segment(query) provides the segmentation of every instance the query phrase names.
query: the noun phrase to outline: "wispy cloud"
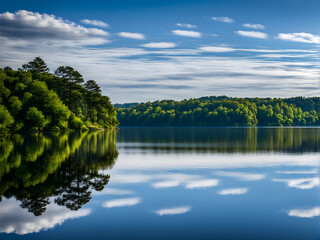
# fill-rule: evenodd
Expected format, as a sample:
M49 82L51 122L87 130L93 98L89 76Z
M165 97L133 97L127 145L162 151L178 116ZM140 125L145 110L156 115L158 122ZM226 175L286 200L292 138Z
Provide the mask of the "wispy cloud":
M226 188L228 189L223 189L218 192L219 195L239 195L246 194L248 192L248 188Z
M231 18L229 17L212 17L212 20L226 23L231 23L235 21Z
M247 23L245 24L242 25L242 26L247 28L258 29L265 29L265 26L261 24L257 24Z
M145 39L145 35L140 33L125 32L121 32L117 34L119 35L118 36L126 38L134 39L139 40L143 40Z
M77 24L52 15L44 14L24 10L20 10L14 13L7 12L0 14L0 34L7 42L14 41L17 46L18 40L23 42L32 41L38 41L45 40L49 44L55 43L58 41L62 42L65 46L69 43L76 45L96 45L106 43L109 41L105 38L109 35L105 30L94 28L86 28Z
M247 37L255 38L264 39L268 38L268 34L262 32L254 31L244 31L240 30L235 32L237 33L237 34L242 36Z
M231 52L236 51L238 50L230 47L209 46L205 46L203 47L198 48L202 51L207 52Z
M318 35L313 35L315 34L300 32L302 33L279 33L278 36L279 39L284 40L296 42L311 43L316 44L320 44L320 36Z
M177 23L176 25L180 27L192 28L196 28L198 26L194 25L185 23Z
M95 20L91 19L92 20L88 19L82 19L81 22L85 24L96 26L103 27L109 27L109 25L108 24L104 22L99 20Z
M194 31L180 30L173 30L172 33L179 36L191 37L196 38L201 38L201 33L199 32Z
M173 48L177 46L175 43L169 42L151 42L146 44L140 45L147 48Z
M38 41L30 40L19 45L21 39L0 40L0 52L7 58L0 58L0 66L4 67L8 65L14 68L18 68L24 63L30 60L30 56L41 56L48 64L51 69L70 64L88 78L97 80L102 89L103 93L109 96L113 102L120 102L124 101L122 96L126 95L126 101L144 101L162 99L182 99L208 95L212 94L249 97L262 96L288 97L293 95L310 96L317 94L319 78L318 69L311 67L314 63L312 58L304 56L297 60L289 60L284 59L272 61L263 58L257 59L255 52L284 52L303 51L298 49L244 49L253 53L251 57L242 57L240 52L235 56L226 56L221 53L216 57L214 52L202 56L204 51L197 49L158 49L154 50L149 48L89 48L80 46L69 48L65 47L66 41L58 41L60 46L50 44L46 41ZM254 159L247 156L245 160L238 161L236 159L213 162L208 159L204 161L187 161L187 166L195 166L202 165L217 168L221 166L233 166L237 164L260 165L269 164L278 165L272 158L263 159L266 161L257 163ZM161 160L158 167L171 166L186 167L186 158L181 161L169 161L164 164ZM313 167L317 165L313 158L309 156L303 156L307 159L303 162L305 167ZM302 163L292 156L284 162L296 165ZM155 162L143 162L146 167L153 167ZM134 162L126 162L126 166L132 166ZM152 56L161 56L156 59ZM109 77L105 79L107 73ZM144 87L148 83L148 88ZM185 88L179 90L181 86Z
M190 211L191 210L191 206L179 206L181 207L166 208L160 209L155 211L156 214L160 216L169 215L178 215L186 213Z
M264 179L266 176L263 174L254 173L238 172L233 172L221 171L219 172L218 172L213 173L220 176L229 177L230 177L238 179L244 181L258 181Z
M219 180L215 179L206 179L202 180L199 180L188 182L185 187L188 189L206 188L217 186L219 184Z
M313 207L315 208L307 209L293 209L288 211L288 215L290 216L302 218L312 218L320 216L320 207Z
M137 197L135 198L130 198L116 199L107 201L103 203L103 207L109 208L118 207L124 207L133 206L139 204L141 201L141 199Z
M313 177L315 178L308 178L290 179L273 179L274 182L282 182L286 183L288 187L296 188L304 190L307 189L311 189L320 186L320 179L317 177Z
M316 174L318 173L318 169L313 169L311 170L305 170L289 171L279 171L276 173L285 174Z

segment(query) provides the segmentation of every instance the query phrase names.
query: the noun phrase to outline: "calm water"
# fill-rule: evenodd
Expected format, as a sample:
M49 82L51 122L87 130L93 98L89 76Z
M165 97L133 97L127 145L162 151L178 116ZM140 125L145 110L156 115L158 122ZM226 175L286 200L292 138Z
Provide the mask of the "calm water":
M118 131L63 134L17 135L0 140L0 239L128 239L314 239L320 239L319 165L320 129L313 128L139 128L124 128Z

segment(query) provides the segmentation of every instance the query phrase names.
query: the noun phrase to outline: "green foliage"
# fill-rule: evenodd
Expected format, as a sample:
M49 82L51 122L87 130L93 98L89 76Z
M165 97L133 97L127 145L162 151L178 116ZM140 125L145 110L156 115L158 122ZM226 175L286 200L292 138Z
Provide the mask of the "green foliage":
M71 116L69 120L70 122L69 124L70 128L77 130L81 130L82 128L83 123L81 119L73 114L71 114Z
M0 105L0 133L6 133L8 129L12 126L14 122L14 118L12 117L10 113L4 105Z
M45 118L41 111L34 107L30 107L26 114L26 118L28 121L32 129L37 130L41 130L45 127L46 123L46 122Z
M25 64L22 66L23 70L29 71L28 70L35 72L42 73L49 72L49 69L44 61L41 57L36 57L33 61L31 61L27 64Z
M17 116L22 107L22 103L17 96L13 96L11 97L10 97L8 101L8 105L10 110L10 112L13 116Z
M286 99L268 98L264 99L254 98L230 98L223 96L219 97L208 97L179 101L169 100L157 101L152 103L150 102L138 104L128 108L117 108L118 118L122 126L292 126L319 125L320 98L305 98L299 97Z
M66 130L70 128L77 130L86 130L89 126L112 128L118 125L116 117L116 112L108 97L102 95L100 88L94 80L90 80L82 86L84 81L81 74L70 66L61 66L55 71L55 75L48 73L49 69L45 63L39 56L32 61L22 66L22 69L15 71L9 67L0 70L0 102L1 106L0 111L1 115L0 118L1 132L33 129L34 130L53 130L55 131Z

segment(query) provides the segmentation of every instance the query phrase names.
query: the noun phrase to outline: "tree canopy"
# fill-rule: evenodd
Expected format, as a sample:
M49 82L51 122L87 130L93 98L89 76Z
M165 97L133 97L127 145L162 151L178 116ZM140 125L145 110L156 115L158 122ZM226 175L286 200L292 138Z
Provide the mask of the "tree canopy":
M32 61L24 65L16 71L9 67L0 70L0 133L5 133L10 131L27 130L63 130L71 128L77 130L85 130L89 128L112 128L118 125L118 121L116 117L116 112L108 97L102 95L100 88L94 80L84 81L83 76L76 70L69 66L60 66L53 74L49 73L49 69L43 59L37 57Z
M127 104L130 107L124 108L117 108L118 118L122 126L303 126L310 125L312 126L320 124L320 98L315 97L311 98L298 97L285 99L275 98L232 98L221 96L219 97L206 97L181 101L167 100L142 103L133 105Z

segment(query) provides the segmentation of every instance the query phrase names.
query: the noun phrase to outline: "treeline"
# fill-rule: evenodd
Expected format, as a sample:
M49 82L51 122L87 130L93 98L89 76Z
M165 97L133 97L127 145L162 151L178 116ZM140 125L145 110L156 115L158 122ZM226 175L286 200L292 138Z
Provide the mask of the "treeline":
M22 130L31 130L35 131L50 130L64 130L68 129L83 130L90 128L111 128L118 125L118 121L116 117L116 112L108 97L101 94L100 86L93 80L85 82L81 74L70 66L61 66L52 74L44 61L39 56L16 71L9 67L0 68L0 133L12 132Z
M320 98L315 97L311 98L297 97L284 99L276 98L232 98L221 96L219 97L205 97L197 99L192 99L180 101L168 100L142 103L128 108L117 108L118 118L122 126L216 126L312 126L320 124Z

